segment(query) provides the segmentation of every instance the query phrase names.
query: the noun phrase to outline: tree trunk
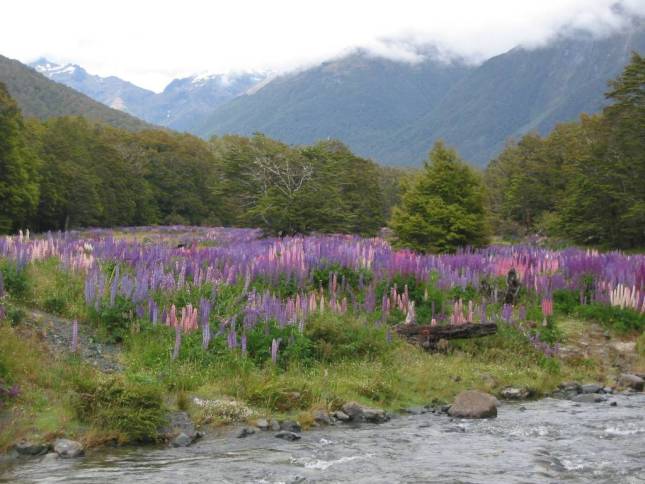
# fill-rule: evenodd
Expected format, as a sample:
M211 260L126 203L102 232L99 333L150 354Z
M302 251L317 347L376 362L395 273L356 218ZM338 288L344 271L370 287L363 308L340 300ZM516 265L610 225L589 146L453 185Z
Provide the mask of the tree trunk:
M396 332L410 341L410 342L419 344L427 349L434 349L439 340L481 337L491 335L497 332L497 323L487 323L479 324L467 323L459 325L444 325L438 326L407 324L402 324L395 327Z

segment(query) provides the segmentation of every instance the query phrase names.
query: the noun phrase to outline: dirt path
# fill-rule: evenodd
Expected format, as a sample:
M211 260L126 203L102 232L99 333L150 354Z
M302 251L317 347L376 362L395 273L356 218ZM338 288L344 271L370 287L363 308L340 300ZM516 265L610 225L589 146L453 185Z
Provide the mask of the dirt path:
M560 325L565 334L565 342L560 349L560 356L565 359L592 359L601 362L606 372L615 374L642 370L640 360L636 351L636 345L634 340L627 337L620 337L612 334L596 323L585 322L576 320L566 320Z
M73 322L70 320L34 309L27 309L24 324L30 326L35 332L41 336L54 351L62 353L71 351ZM82 358L100 370L107 373L121 371L122 367L119 361L120 350L119 345L97 343L93 329L84 324L79 324L78 350Z

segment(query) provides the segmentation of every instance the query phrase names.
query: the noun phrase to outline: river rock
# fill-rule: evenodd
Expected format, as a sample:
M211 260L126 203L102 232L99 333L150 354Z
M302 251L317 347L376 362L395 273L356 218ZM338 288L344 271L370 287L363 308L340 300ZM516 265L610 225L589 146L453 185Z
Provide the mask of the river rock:
M637 391L643 391L645 383L644 379L636 375L630 374L621 374L619 379L619 383L625 386L633 389Z
M191 445L193 441L193 440L190 436L185 433L181 432L181 433L172 439L171 444L174 447L187 447Z
M453 404L450 408L448 412L450 416L460 418L491 418L497 416L497 399L491 395L486 393L474 390L468 390L460 393L456 398Z
M315 422L320 425L330 425L333 423L327 411L323 409L319 409L314 411L313 416Z
M284 439L282 440L293 441L298 440L302 437L300 435L294 432L286 431L281 431L275 434L276 439L277 438Z
M280 422L280 430L290 432L301 432L301 426L298 422L291 420L287 420Z
M243 427L239 432L237 436L237 438L245 438L251 435L255 434L256 430L254 428L250 427Z
M343 405L342 410L349 417L352 422L360 422L381 423L390 420L384 410L362 406L356 402L348 402Z
M270 424L267 419L258 419L255 424L255 426L259 429L263 431L265 431L269 430L270 426Z
M62 458L73 458L80 457L84 455L84 450L82 444L76 441L71 440L67 439L57 439L54 444L54 450L57 455Z
M341 410L338 410L333 413L333 417L340 421L345 422L349 421L351 417Z
M572 398L572 402L573 401L580 403L597 403L607 400L603 395L592 393L586 393L588 394L583 393L576 396Z
M588 394L603 393L603 387L597 384L589 383L591 384L585 384L581 385L581 392L584 394Z
M40 443L35 443L27 441L22 441L14 446L17 453L21 455L32 456L37 456L45 454L49 451L50 447L48 444Z
M405 408L401 410L401 412L406 414L413 415L421 415L429 412L430 411L428 408L424 407L408 407L410 408Z
M274 419L272 419L270 423L270 427L272 431L279 431L280 429L280 422Z
M531 391L525 388L520 388L508 387L503 389L501 393L501 397L506 400L525 400L531 396Z
M170 442L173 446L178 447L189 445L195 441L203 435L201 432L197 432L193 423L187 413L182 411L178 411L174 412L171 412L168 416L166 425L159 429L159 433L165 440ZM188 444L184 445L185 438L181 437L182 434L189 438L190 442Z

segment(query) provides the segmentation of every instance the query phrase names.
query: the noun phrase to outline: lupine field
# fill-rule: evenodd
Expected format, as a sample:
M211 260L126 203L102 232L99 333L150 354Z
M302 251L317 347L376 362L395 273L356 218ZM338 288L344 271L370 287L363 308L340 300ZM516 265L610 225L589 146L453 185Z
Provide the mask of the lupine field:
M105 325L109 336L118 340L135 325L168 326L175 332L174 344L167 351L174 360L182 354L182 339L199 337L203 351L251 353L277 363L302 334L311 317L318 314L363 315L367 324L385 328L384 336L389 342L394 337L390 327L403 321L437 325L450 325L494 321L517 328L539 351L550 357L558 352L558 342L553 322L554 308L561 304L609 306L638 316L645 312L645 256L575 249L557 251L527 246L497 246L449 255L421 255L405 250L395 250L381 238L364 239L352 236L316 236L279 238L262 238L258 230L246 229L180 227L147 227L36 235L22 234L0 239L0 255L18 274L30 265L51 258L58 260L62 271L83 278L85 319ZM514 268L522 285L516 305L505 304L506 274Z

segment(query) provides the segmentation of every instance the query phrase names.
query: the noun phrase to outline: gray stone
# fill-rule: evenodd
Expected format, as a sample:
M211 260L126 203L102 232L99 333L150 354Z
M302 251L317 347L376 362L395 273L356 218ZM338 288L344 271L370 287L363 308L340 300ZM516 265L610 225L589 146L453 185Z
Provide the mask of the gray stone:
M22 455L35 456L44 455L49 451L50 447L48 444L40 443L34 443L27 441L22 441L15 445L15 449L18 454Z
M314 411L313 416L314 420L317 424L324 425L330 425L333 423L327 411L323 409L319 409Z
M243 427L239 432L237 436L237 438L244 438L249 436L255 434L256 430L254 428L250 427Z
M613 394L613 389L610 387L604 387L603 390L604 393L609 394Z
M559 385L559 387L563 392L568 393L573 393L577 394L581 392L581 385L577 382L564 382Z
M182 432L178 435L172 440L171 445L174 447L187 447L192 444L193 440L190 436Z
M269 430L270 426L269 421L268 423L267 419L258 419L255 424L257 428L263 431Z
M345 422L349 421L351 417L341 410L338 410L333 413L334 418L335 418L340 421Z
M192 421L187 413L183 411L176 411L168 414L166 425L159 429L159 433L167 440L171 440L182 433L188 436L191 440L191 442L198 438L198 434Z
M295 421L291 420L287 420L280 422L280 430L284 431L293 432L301 432L301 427L299 423Z
M450 416L460 418L491 418L497 416L497 400L493 396L486 393L474 390L468 390L460 393L456 398L453 404L450 408L448 412Z
M506 387L508 388L503 389L501 393L501 397L506 400L524 400L530 397L531 393L527 388L523 388Z
M353 422L361 422L380 423L388 421L389 417L384 410L362 406L356 402L348 402L343 405L342 410Z
M277 420L273 419L272 419L270 423L270 427L272 431L279 431L280 429L280 424Z
M425 407L411 407L407 408L403 408L401 412L406 414L413 415L421 415L427 413L428 413L429 410Z
M617 406L617 402L615 401L611 401L609 405L613 407L616 407Z
M281 431L275 434L276 439L277 438L284 439L282 440L293 441L298 440L302 437L300 435L294 432L286 431Z
M79 457L84 455L84 450L82 444L76 441L71 440L67 439L57 439L54 444L54 450L57 455L62 458L74 458Z
M619 383L624 386L625 386L637 391L643 391L645 383L644 379L636 375L630 374L621 374L619 379Z
M597 403L607 400L603 395L597 394L587 393L589 394L580 394L573 397L572 400L579 403Z
M41 464L46 464L51 463L59 458L57 454L55 452L52 452L45 454L41 460L40 461Z
M581 392L584 394L590 394L601 393L603 392L603 388L599 385L591 383L589 384L585 384L581 385Z

